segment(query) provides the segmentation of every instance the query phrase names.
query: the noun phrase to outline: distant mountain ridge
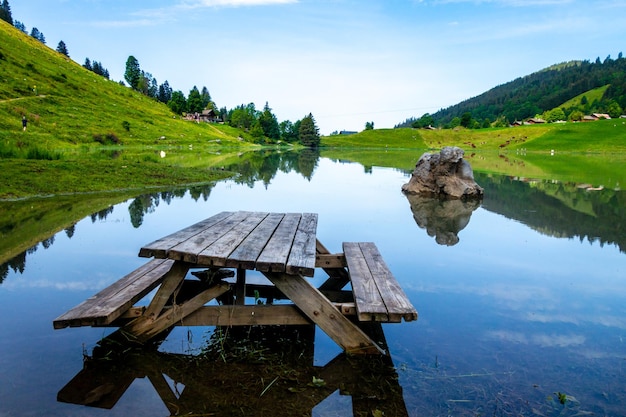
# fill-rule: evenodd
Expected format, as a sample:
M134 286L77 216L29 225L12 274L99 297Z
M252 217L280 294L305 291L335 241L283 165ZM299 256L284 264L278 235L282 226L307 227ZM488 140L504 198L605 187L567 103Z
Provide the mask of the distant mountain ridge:
M534 73L495 87L482 94L431 114L424 115L420 118L409 118L395 127L423 127L430 125L441 127L454 127L460 123L465 116L465 123L473 122L468 127L487 127L496 123L503 125L534 117L559 108L568 101L583 94L582 102L562 109L567 119L575 110L584 114L595 113L621 113L626 107L626 61L621 52L616 60L609 56L602 62L598 57L595 62L586 61L572 61L556 64ZM601 99L590 101L584 99L584 93L608 85Z

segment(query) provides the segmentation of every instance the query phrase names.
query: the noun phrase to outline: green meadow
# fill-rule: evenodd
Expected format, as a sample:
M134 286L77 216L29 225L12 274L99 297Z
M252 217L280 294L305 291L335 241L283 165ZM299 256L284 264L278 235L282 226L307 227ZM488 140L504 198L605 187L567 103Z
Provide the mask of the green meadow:
M192 184L203 184L235 174L223 168L265 147L254 144L248 132L225 125L189 122L174 114L164 105L114 81L103 78L7 24L0 21L0 199L17 199L29 197L80 193L140 191ZM505 128L436 130L400 129L367 130L353 135L324 136L321 141L321 155L329 158L359 162L367 167L378 166L410 171L423 153L440 149L445 146L458 146L464 149L466 157L477 171L523 177L563 180L615 187L626 182L623 166L626 158L626 119L616 119L587 123L551 124ZM28 121L27 131L22 130L21 120L24 115Z

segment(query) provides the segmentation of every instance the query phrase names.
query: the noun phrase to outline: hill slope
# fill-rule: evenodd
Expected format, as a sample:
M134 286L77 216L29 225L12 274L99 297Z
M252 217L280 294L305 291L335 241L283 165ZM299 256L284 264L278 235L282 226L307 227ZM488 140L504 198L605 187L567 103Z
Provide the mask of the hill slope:
M144 144L158 142L164 144L187 144L220 139L223 145L229 144L240 146L237 136L244 135L241 131L224 126L196 125L174 116L166 106L130 89L87 70L78 64L4 22L0 20L0 138L7 154L7 144L19 144L18 149L37 146L53 148L60 145L69 146L77 144L120 143L127 145ZM21 118L26 115L29 123L26 135L22 131Z
M621 56L614 60L607 58L604 62L574 61L556 65L496 87L478 96L466 100L430 115L437 126L443 126L450 123L455 118L460 118L466 113L471 114L472 118L482 124L485 120L492 122L502 118L510 123L516 120L523 120L564 105L568 100L600 87L607 87L600 100L595 100L590 96L579 110L587 113L596 112L606 113L612 104L618 104L622 109L626 109L626 59ZM409 127L416 119L409 119L396 127ZM566 107L566 113L570 111L574 109Z

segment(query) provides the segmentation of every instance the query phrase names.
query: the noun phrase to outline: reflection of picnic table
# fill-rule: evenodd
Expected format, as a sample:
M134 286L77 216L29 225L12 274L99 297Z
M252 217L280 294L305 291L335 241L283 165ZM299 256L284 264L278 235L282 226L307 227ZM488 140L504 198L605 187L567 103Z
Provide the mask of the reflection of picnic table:
M176 325L228 326L247 325L287 325L316 324L348 353L384 353L372 334L370 323L410 321L417 319L417 313L389 270L375 245L369 242L343 244L343 253L331 254L316 238L317 214L241 212L222 212L203 221L160 239L141 248L139 256L156 258L53 321L56 329L71 326L122 326L120 330L139 342L144 343ZM304 277L312 277L316 268L322 268L330 278L316 290ZM259 270L272 285L245 282L248 270ZM156 287L157 291L147 308L132 306ZM198 268L205 270L194 273L200 279L185 279L189 270ZM226 278L230 269L237 272L233 281ZM255 304L245 303L246 297L255 299ZM290 305L275 301L288 298ZM350 281L352 290L342 290ZM266 304L258 304L262 298Z
M82 368L58 393L57 401L112 410L135 380L144 378L148 380L171 415L215 415L226 416L257 415L304 416L313 414L313 409L335 392L350 397L354 416L371 415L408 416L397 374L390 356L349 356L342 352L324 366L314 365L314 349L315 325L300 326L275 326L251 329L243 327L214 333L205 349L197 355L167 353L143 349L139 350L117 345L111 347L105 338L94 350L92 357L86 357ZM221 356L219 349L245 354Z

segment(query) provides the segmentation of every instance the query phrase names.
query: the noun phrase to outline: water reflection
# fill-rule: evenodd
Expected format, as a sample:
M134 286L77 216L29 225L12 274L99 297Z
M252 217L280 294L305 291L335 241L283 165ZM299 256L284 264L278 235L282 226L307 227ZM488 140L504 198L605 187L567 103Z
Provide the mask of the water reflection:
M626 253L626 191L609 189L591 190L579 184L554 181L544 181L502 176L495 176L484 174L476 174L476 180L486 189L482 207L488 210L518 221L545 235L561 238L577 238L582 241L586 239L590 242L599 242L601 246L608 244L616 245L622 253Z
M626 191L608 189L590 190L576 184L553 181L537 181L475 172L475 179L485 190L482 208L521 222L541 233L549 236L570 238L617 245L621 252L626 253ZM106 194L102 195L64 196L33 201L0 202L0 284L10 271L24 273L27 255L34 253L39 247L48 248L53 244L57 232L64 231L71 239L75 223L88 215L93 222L106 219L113 211L114 205L128 199L129 195ZM278 172L295 172L310 180L319 160L319 152L312 150L299 151L263 151L240 154L223 168L238 173L233 182L251 187L260 180L267 188ZM468 225L472 212L480 206L475 202L443 202L407 196L415 222L440 244L450 246L459 243L458 233ZM141 227L145 215L154 212L161 202L169 205L174 199L182 199L188 194L195 201L208 201L215 184L208 184L135 195L128 209L131 223L136 228Z
M459 241L458 233L468 225L472 214L480 206L481 201L476 199L472 199L465 201L458 199L443 199L424 197L413 194L405 194L410 204L411 211L416 222L419 227L426 230L429 236L434 237L437 243L441 245L451 246L456 245Z
M58 392L57 401L112 410L136 378L148 378L164 405L172 415L275 415L294 416L311 415L314 408L337 390L343 395L352 397L353 416L372 415L408 416L397 374L390 357L350 357L342 353L323 366L313 366L314 325L231 328L218 328L213 332L207 345L197 354L176 354L143 349L128 350L127 346L122 348L110 339L104 339L85 360L83 369Z

